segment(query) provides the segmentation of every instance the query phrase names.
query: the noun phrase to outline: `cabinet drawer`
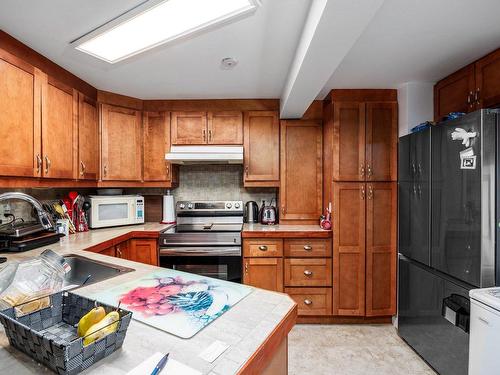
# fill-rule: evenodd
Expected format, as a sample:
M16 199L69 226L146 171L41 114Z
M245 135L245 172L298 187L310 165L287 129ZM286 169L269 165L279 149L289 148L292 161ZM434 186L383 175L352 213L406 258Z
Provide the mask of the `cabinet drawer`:
M331 286L332 274L331 270L332 268L332 262L330 258L312 259L308 259L285 259L285 274L284 278L286 286Z
M286 257L331 257L332 251L331 239L322 240L320 239L285 239L284 244L284 253Z
M283 254L283 243L281 239L252 239L250 240L244 240L243 247L243 252L245 257L281 257Z
M331 315L332 311L332 288L286 288L285 291L298 305L298 315Z

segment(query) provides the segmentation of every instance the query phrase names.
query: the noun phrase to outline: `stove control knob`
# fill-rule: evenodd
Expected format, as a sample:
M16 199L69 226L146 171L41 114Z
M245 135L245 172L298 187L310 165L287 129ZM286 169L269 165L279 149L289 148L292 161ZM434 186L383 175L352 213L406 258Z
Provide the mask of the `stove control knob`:
M240 208L240 203L238 202L237 201L234 205L235 208L238 209Z
M186 208L185 207L185 204L181 203L180 205L179 203L179 208L182 209Z
M232 203L231 202L227 202L226 204L226 208L229 209L231 209L232 205Z
M193 209L193 204L191 203L189 203L187 207L189 208L187 209Z

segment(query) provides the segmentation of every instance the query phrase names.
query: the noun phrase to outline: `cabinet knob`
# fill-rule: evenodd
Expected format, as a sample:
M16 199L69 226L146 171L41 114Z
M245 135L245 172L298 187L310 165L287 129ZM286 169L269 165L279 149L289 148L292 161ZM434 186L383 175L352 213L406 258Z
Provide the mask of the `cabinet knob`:
M313 272L309 270L305 270L304 273L304 275L308 276L312 276L313 274Z
M107 167L108 166L104 165L103 170L103 175L106 176L107 176Z
M45 163L46 165L45 170L45 174L48 174L51 166L51 162L47 155L45 157Z
M304 302L304 304L309 306L310 304L311 306L313 302L311 300L307 299L305 299Z
M305 245L303 246L304 250L309 251L313 250L312 249L312 246L310 245Z
M260 245L262 246L259 246L259 250L263 251L267 251L268 249L268 247L264 245Z
M248 262L245 262L245 274L248 274Z

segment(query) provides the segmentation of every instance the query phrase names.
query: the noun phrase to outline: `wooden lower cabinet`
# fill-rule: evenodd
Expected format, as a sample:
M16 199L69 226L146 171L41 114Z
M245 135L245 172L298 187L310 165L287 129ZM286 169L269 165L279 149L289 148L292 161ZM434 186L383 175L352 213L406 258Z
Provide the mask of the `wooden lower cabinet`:
M342 183L334 183L333 192L334 196L333 221L334 250L333 263L334 267L333 294L333 314L343 316L366 316L370 317L394 315L396 311L396 233L397 225L396 221L397 193L395 182L354 183Z
M321 315L332 315L332 288L285 288L285 293L289 294L292 299L298 304L298 315L312 315L316 316Z
M157 266L159 265L159 260L158 241L154 238L147 238L143 239L139 238L133 238L131 239L116 243L110 246L102 245L97 245L87 249L86 250L104 255L111 256L128 260L141 263Z
M250 285L259 288L281 292L283 291L283 258L244 258L243 265L243 284Z
M283 241L280 239L249 239L244 241L243 247L243 251L244 257L281 257L283 254Z
M394 315L396 311L396 296L397 254L396 249L397 205L397 184L388 182L367 184L366 231L366 305L365 310L366 316L375 316Z
M310 258L293 258L289 259L285 259L284 266L284 277L285 285L290 287L309 286L313 287L316 286L331 286L332 280L331 263L331 259L327 258L312 259Z
M116 250L115 246L109 246L111 247L107 247L101 250L94 251L100 254L109 256L116 257Z

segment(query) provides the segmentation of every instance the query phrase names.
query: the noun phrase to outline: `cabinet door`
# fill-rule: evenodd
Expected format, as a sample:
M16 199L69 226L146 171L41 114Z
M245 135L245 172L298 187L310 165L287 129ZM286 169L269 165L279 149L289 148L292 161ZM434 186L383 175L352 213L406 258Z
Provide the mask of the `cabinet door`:
M28 177L41 175L40 122L41 100L40 96L41 92L39 72L32 66L0 49L0 140L0 175L7 176L19 176ZM15 151L12 145L16 145Z
M397 103L366 103L366 180L371 181L397 181L397 137L398 133L397 122Z
M165 154L169 152L170 146L170 113L166 112L146 112L143 114L144 132L144 181L171 181L172 177L172 164L165 160Z
M79 98L78 123L78 178L83 179L98 180L99 162L99 147L98 114L97 103L93 100L80 93Z
M273 111L252 111L244 113L244 186L279 186L279 136L280 138L278 113Z
M446 115L451 112L469 112L474 110L473 96L475 88L474 69L474 65L472 64L464 68L438 82L434 87L434 120L439 121Z
M101 142L102 146L102 170L101 172L102 180L117 180L140 181L142 178L142 157L141 146L142 142L141 121L141 112L135 110L107 105L102 105L102 137Z
M128 255L127 259L137 262L157 266L159 253L158 252L158 244L156 239L130 239L128 246Z
M397 206L397 192L396 183L371 183L367 184L366 235L366 316L387 316L396 314L396 264L397 260L396 247L397 216L396 212Z
M207 112L172 112L171 117L171 141L173 145L199 145L207 143Z
M283 259L279 258L244 258L244 269L243 282L244 284L268 290L282 292L283 290Z
M243 145L243 116L241 112L229 111L224 111L222 112L210 112L208 115L208 144L225 145Z
M109 256L116 257L116 251L115 246L111 246L111 247L106 248L98 252L100 254Z
M322 130L320 121L285 120L281 122L281 176L280 201L281 213L280 220L306 220L317 221L322 211Z
M334 265L333 294L334 292L333 315L364 316L365 310L365 212L366 188L364 183L334 183L333 188L334 199L333 216L333 228L334 250L333 261Z
M334 102L334 109L333 148L333 181L365 181L365 104L358 102Z
M500 49L477 61L475 67L476 88L477 96L475 96L476 105L476 109L485 108L495 108L500 107Z
M77 154L77 121L78 101L77 92L71 88L49 77L42 87L42 141L43 163L43 177L50 178L62 178L71 179L76 177L76 171L75 167Z

